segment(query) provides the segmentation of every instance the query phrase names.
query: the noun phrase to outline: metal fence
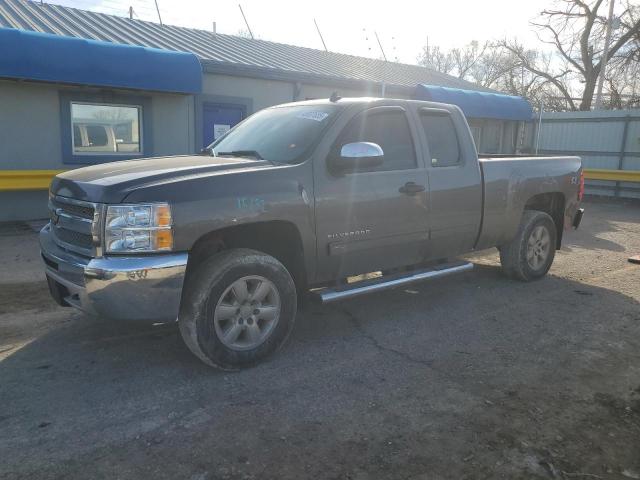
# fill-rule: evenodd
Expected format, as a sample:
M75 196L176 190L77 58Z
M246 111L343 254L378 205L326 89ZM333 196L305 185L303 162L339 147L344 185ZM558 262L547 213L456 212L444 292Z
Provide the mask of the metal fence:
M552 155L579 155L582 159L586 174L586 193L601 195L640 198L640 127L640 110L627 110L623 111L603 111L543 113L541 123L537 120L531 126L531 133L528 137L534 151L537 147L539 154Z

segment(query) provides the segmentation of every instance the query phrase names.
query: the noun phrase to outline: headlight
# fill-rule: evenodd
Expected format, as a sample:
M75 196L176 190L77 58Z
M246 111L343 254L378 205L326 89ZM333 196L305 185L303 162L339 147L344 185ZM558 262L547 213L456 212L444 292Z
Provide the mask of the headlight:
M114 205L108 206L105 222L105 238L106 252L111 253L142 252L153 252L171 250L173 246L172 215L169 205L165 203L157 203L155 204L146 204Z

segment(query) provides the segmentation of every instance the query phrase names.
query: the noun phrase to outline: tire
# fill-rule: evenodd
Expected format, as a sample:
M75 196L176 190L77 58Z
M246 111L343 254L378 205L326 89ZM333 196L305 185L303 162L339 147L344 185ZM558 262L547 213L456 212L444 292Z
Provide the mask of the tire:
M295 284L287 269L276 259L258 251L247 249L233 249L220 252L208 258L189 273L185 281L178 320L182 337L188 348L206 364L226 370L234 370L254 365L282 347L293 329L297 307L297 298Z
M547 213L534 210L526 210L523 214L517 233L513 240L509 243L500 247L500 259L503 270L508 277L523 281L531 281L541 278L549 271L555 256L557 233L554 221Z

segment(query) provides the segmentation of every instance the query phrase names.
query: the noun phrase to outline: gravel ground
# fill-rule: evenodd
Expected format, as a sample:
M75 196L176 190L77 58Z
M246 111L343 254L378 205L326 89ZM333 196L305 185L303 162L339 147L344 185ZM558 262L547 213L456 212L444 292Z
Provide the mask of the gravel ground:
M280 479L321 478L350 479L406 478L417 479L481 478L640 479L640 266L627 263L627 256L640 253L640 205L589 201L581 230L569 234L548 277L526 285L502 277L494 250L470 257L477 267L470 273L302 311L288 346L270 361L240 373L225 373L205 367L186 350L174 325L151 326L111 323L55 306L48 296L40 268L34 233L28 230L0 230L0 478L99 478Z

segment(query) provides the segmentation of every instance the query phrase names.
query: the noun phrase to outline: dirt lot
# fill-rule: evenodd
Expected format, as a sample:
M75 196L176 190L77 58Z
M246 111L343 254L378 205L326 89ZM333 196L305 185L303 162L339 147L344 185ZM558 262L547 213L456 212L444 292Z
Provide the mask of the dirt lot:
M640 479L640 267L626 262L629 254L640 253L640 204L589 202L581 230L570 234L547 279L526 285L503 278L493 251L471 257L478 268L468 274L302 311L288 347L265 365L237 373L222 373L200 364L182 344L175 325L151 326L110 323L55 306L48 296L40 269L35 234L26 230L3 228L0 234L0 478L111 478L270 479L333 478L337 479L400 478L425 479L480 478Z

